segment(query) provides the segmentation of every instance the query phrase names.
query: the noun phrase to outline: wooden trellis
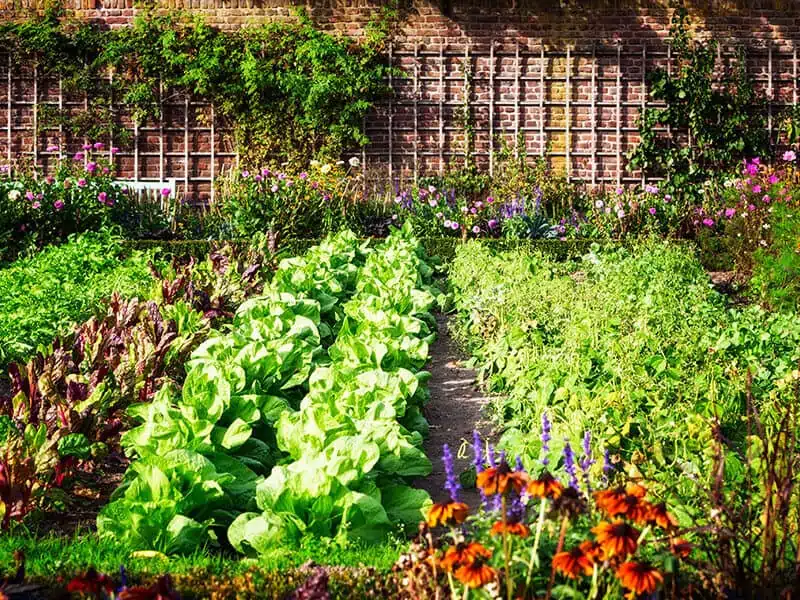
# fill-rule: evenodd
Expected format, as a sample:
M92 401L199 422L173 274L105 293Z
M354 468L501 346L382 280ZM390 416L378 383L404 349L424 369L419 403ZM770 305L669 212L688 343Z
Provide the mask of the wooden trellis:
M530 39L470 41L445 38L432 43L390 44L387 60L405 71L405 77L389 76L388 83L396 92L362 124L367 135L375 141L359 151L364 175L388 186L417 179L428 173L443 173L449 164L464 160L463 126L457 118L470 86L469 113L475 132L474 161L491 173L496 169L500 144L508 145L517 155L540 156L564 170L567 178L594 184L645 184L645 175L626 170L626 157L637 141L636 116L654 104L647 92L647 73L657 66L672 68L673 56L668 43L609 44L597 42L565 43L555 48ZM211 180L239 163L228 130L213 108L201 100L159 90L160 119L140 124L125 119L125 108L109 98L115 123L131 132L131 143L108 156L119 176L144 181L178 179L180 195L214 200ZM48 105L66 111L89 107L90 97L68 97L60 80L51 82L35 65L16 67L8 55L0 63L0 123L0 164L34 163L47 170L57 163L55 156L46 150L45 139L57 139L63 155L72 155L85 141L72 139L61 124L43 132L43 106ZM767 128L771 141L776 142L780 110L798 103L798 62L796 42L771 42L747 48L752 75L768 99ZM718 56L721 64L734 55L728 48ZM108 83L113 83L114 73L108 72Z

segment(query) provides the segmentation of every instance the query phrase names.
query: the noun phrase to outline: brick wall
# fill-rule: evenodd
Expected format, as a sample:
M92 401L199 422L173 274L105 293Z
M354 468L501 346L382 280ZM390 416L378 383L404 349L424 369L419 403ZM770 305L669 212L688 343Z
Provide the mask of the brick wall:
M406 71L406 77L391 81L396 94L364 122L371 144L361 152L370 186L377 187L443 169L464 159L463 107L466 99L475 133L475 159L490 171L502 146L523 149L530 156L543 155L573 178L597 184L641 181L641 175L626 170L626 155L637 141L635 119L648 100L645 72L668 63L667 33L672 12L659 2L558 2L539 0L414 1L402 7L402 16L388 58ZM131 139L114 159L120 176L148 179L177 178L182 190L196 199L209 196L211 178L236 165L236 157L225 127L202 100L166 97L162 123L144 123L135 131L123 106L116 117L131 130ZM800 0L692 4L690 11L698 35L715 37L725 42L721 65L737 43L749 48L749 69L762 88L773 98L771 127L781 106L797 102L798 71L796 41L800 43ZM53 163L45 147L58 142L72 150L83 142L55 130L32 135L36 113L47 103L78 111L86 99L62 97L57 81L41 81L31 69L9 69L0 62L0 161L33 160L45 166ZM278 19L292 19L294 5L304 6L321 27L359 37L382 3L366 0L327 1L302 3L279 0L166 0L164 8L197 11L222 29ZM66 0L74 14L116 27L129 23L136 11L131 0ZM465 99L465 71L470 75L471 89Z

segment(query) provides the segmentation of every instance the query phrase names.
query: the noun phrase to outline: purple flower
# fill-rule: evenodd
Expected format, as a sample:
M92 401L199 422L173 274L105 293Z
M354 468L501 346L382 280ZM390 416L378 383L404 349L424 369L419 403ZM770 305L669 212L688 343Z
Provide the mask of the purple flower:
M88 173L94 173L96 170L98 165L94 162L88 162L85 168Z
M576 462L574 453L568 441L565 444L563 452L564 458L564 466L565 472L569 475L570 479L569 485L577 490L579 486L578 483Z
M92 149L92 145L90 144L84 144L82 147L83 150L88 151Z
M663 198L664 202L668 202L667 203L671 201L672 197L670 194L665 194Z
M119 148L115 147L111 147L110 149L110 153L113 155L115 155L119 152Z
M258 174L254 176L254 180L258 183L262 182L263 181L263 177L259 174Z
M784 152L782 156L782 159L787 162L792 162L796 160L796 154L793 150L789 150L785 152Z
M161 194L163 197L167 197L171 195L171 189L166 187L161 190Z
M249 171L245 170L241 172L242 179L243 178L248 178L250 174Z
M650 207L648 210L649 214L655 216L657 212L657 210L655 207Z
M491 196L490 196L486 198L486 202L489 204L492 204L494 202L494 198Z
M591 450L591 433L588 429L584 434L583 443L583 455L580 466L583 471L587 471L596 461L592 459Z
M32 208L34 209L38 209L41 207L41 203L37 200L32 204Z
M481 472L483 469L483 464L482 448L483 446L479 432L475 429L473 432L473 455L474 453L473 463L477 472Z
M709 227L713 227L715 223L716 222L712 219L708 217L705 217L702 222L705 226Z
M648 184L644 188L646 193L653 194L657 194L659 190L656 186Z
M73 157L74 160L76 161L80 161L84 160L85 156L83 152L77 152Z
M734 208L727 208L724 212L725 216L727 219L731 219L736 213L736 209Z
M752 189L753 193L757 193L755 194L761 193L762 189L760 185L757 184L752 187Z
M64 206L64 202L61 200L56 200L53 205L55 210L58 211L62 210Z
M617 187L615 191L616 195L618 195L619 196L624 194L624 189L621 187Z
M487 461L490 467L494 467L496 466L495 455L495 451L494 446L490 444L488 447L487 457Z
M80 187L85 187L87 183L85 179L81 178L79 180L78 178L77 185Z
M768 180L770 184L774 184L778 182L780 180L779 179L776 174L772 174L768 179Z
M498 223L497 219L490 219L488 222L488 226L490 229L494 229L497 227Z
M444 444L442 457L446 478L445 489L447 489L453 502L458 502L458 493L461 488L455 473L453 456L448 444Z
M308 175L306 172L302 172L299 174L299 178L303 180L307 179Z
M26 192L25 196L28 201L32 201L36 198L35 197L34 193L30 191L26 191Z
M475 225L474 227L473 225L472 232L475 234L479 234L480 232L481 231L479 226Z
M265 177L269 177L271 173L269 169L267 168L263 168L261 174Z
M57 145L49 145L46 150L48 152L58 152L59 150L59 146Z
M459 229L460 227L459 223L454 221L451 224L451 229L454 230L454 231Z
M549 464L549 460L548 456L549 450L549 443L551 439L551 424L545 410L541 416L541 432L540 436L541 444L541 453L543 457L540 462L545 466Z
M107 193L105 192L100 192L97 197L98 201L101 203L105 204L107 200Z
M100 142L97 142L93 144L93 148L96 150L103 150L104 146L104 143Z

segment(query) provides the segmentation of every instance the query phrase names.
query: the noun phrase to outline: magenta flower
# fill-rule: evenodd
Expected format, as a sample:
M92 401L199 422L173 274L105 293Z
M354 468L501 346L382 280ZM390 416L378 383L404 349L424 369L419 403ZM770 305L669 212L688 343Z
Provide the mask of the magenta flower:
M104 204L105 204L107 200L107 196L106 192L100 192L97 197L98 201Z
M51 145L47 147L46 151L49 152L58 152L59 150L59 146L57 145Z
M460 227L459 223L454 221L450 224L452 230L458 230Z
M727 208L724 213L726 218L729 219L733 218L733 217L736 213L736 209L734 208Z
M784 161L789 162L793 162L797 159L796 154L793 150L789 150L785 152L784 153L782 157Z
M299 174L299 178L303 180L307 179L308 175L306 172L302 172Z
M80 187L85 187L87 183L85 179L82 178L77 181L77 185Z
M41 203L38 201L37 201L33 203L32 206L33 209L38 209L41 207Z
M85 168L88 173L94 173L97 169L98 165L94 162L88 162Z
M52 185L54 182L54 178L51 176L47 176L45 180L48 185Z
M266 168L262 169L262 175L265 177L269 177L270 175L270 170Z
M757 194L760 193L761 193L762 189L760 185L757 184L752 187L752 192Z
M621 187L617 187L615 191L615 192L618 196L624 194L624 189Z
M490 219L487 224L490 229L494 229L497 227L498 223L497 219Z
M167 197L171 195L171 191L170 188L164 188L161 190L161 194L163 197Z
M110 149L110 153L113 155L115 155L119 152L119 148L115 147L111 147Z
M241 172L242 179L243 178L248 178L250 174L249 171L245 170Z
M663 198L664 202L670 202L672 198L673 197L669 194L665 194Z
M762 200L764 203L768 203L771 201L771 197L767 194L765 194L762 198Z
M82 147L82 148L84 151L88 151L92 149L92 145L90 144L84 144Z
M271 192L276 193L278 190L278 186L274 184L271 188Z
M263 181L263 177L259 174L258 174L254 176L254 180L258 183L262 182Z
M779 179L776 174L772 174L769 178L768 180L770 184L774 184L778 182L779 180Z
M93 148L96 150L103 150L104 148L104 143L100 142L97 142L93 144Z
M64 207L64 202L61 200L56 200L53 205L55 210L58 211L62 210Z
M704 219L703 218L702 224L708 227L713 227L715 223L714 220L708 217Z
M32 201L35 199L35 195L30 191L26 191L26 192L25 196L28 201Z
M651 215L655 216L657 212L656 208L654 207L650 207L648 211Z
M480 227L476 225L474 227L473 225L472 231L475 235L476 234L480 233Z
M747 208L748 210L748 211L752 212L756 210L756 209L755 205L751 204L749 204Z
M85 156L83 152L77 152L73 157L74 160L76 161L80 161L84 160Z
M494 202L494 198L491 196L490 196L486 198L486 202L489 204L492 204Z

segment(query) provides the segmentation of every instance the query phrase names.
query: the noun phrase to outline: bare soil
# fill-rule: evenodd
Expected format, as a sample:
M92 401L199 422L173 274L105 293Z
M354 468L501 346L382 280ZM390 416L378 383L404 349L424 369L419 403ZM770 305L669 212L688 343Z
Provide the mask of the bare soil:
M414 485L429 492L435 501L445 500L449 494L444 488L446 478L441 457L443 444L448 444L454 454L456 474L471 469L473 454L472 449L473 431L478 430L484 439L493 440L492 426L484 411L489 399L476 386L476 372L463 366L464 357L460 352L448 329L447 316L437 315L438 336L430 349L431 359L427 369L431 372L429 384L431 399L423 411L430 425L430 433L423 446L433 465L432 473L426 478L416 481ZM461 500L475 507L479 500L478 491L465 489L461 493Z

